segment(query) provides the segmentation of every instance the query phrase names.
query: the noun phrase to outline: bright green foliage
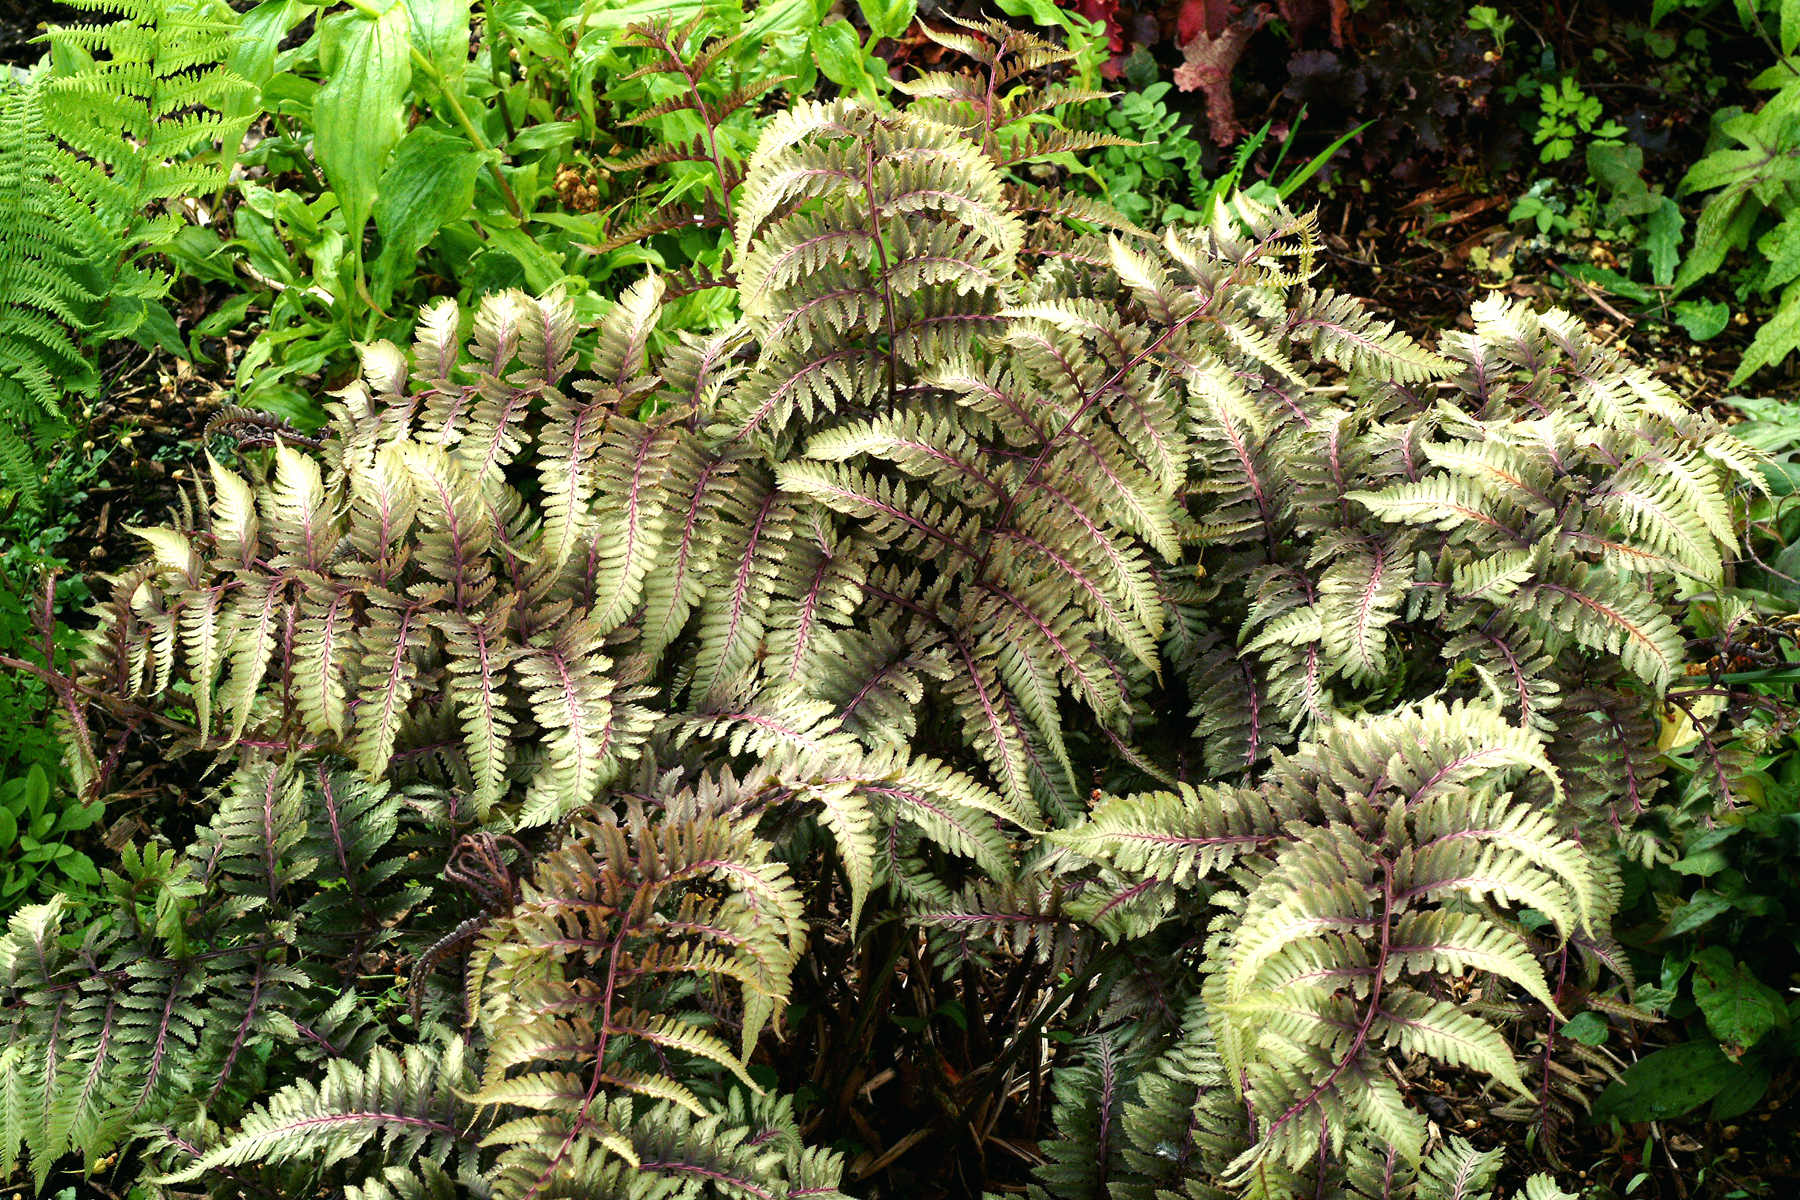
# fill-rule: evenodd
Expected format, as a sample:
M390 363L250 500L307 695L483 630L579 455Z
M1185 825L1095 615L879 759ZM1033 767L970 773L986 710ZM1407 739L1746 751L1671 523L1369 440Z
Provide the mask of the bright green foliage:
M222 186L225 172L203 158L216 144L233 152L245 126L215 111L243 86L219 65L230 49L235 16L221 0L75 0L74 7L117 13L113 23L50 30L56 69L0 91L0 482L34 503L49 437L60 427L63 396L91 389L96 381L86 347L129 335L146 342L172 339L173 325L159 303L169 281L143 259L168 243L185 220L175 200Z
M43 85L34 84L0 89L0 418L0 483L35 506L41 467L52 435L61 427L63 391L83 383L92 371L75 339L96 300L85 254L94 221L52 179L50 140L44 127Z
M1579 139L1593 138L1604 141L1617 138L1625 133L1625 128L1612 121L1600 122L1602 107L1599 99L1585 93L1575 78L1565 76L1559 85L1543 84L1540 91L1541 113L1533 141L1540 147L1539 154L1544 164L1566 159L1573 153Z
M62 143L54 167L63 186L111 230L120 250L111 285L126 300L155 279L136 267L139 258L167 241L184 220L175 205L153 215L151 205L213 190L225 182L220 166L202 160L216 145L233 154L245 122L229 120L215 111L245 86L220 65L231 49L236 18L228 6L215 0L74 0L73 7L118 15L114 22L54 29L48 36L60 64L45 85L49 132Z
M1721 114L1716 129L1728 142L1695 165L1682 180L1683 191L1712 193L1697 221L1694 244L1674 281L1677 293L1717 270L1730 250L1747 248L1753 243L1762 267L1755 287L1764 294L1781 293L1774 315L1760 328L1731 382L1739 385L1762 367L1778 364L1800 345L1800 85L1789 81L1755 113L1735 112ZM1779 80L1792 78L1778 67Z
M877 1014L889 989L1008 977L1016 1008L961 1015L992 1038L986 1072L943 1100L950 1130L1008 1103L1013 1068L1041 1071L1046 1022L1107 1036L1064 1082L1048 1193L1313 1195L1341 1173L1431 1195L1488 1167L1459 1146L1425 1156L1422 1125L1384 1065L1395 1051L1524 1091L1514 1047L1450 988L1557 1013L1616 960L1604 935L1617 891L1605 857L1654 787L1652 704L1683 665L1683 590L1717 587L1737 536L1730 493L1756 456L1590 340L1571 318L1490 302L1434 352L1317 285L1314 220L1242 196L1158 240L1090 202L1011 184L1005 167L1083 145L1021 124L1057 101L1016 84L1061 52L993 25L939 35L981 69L917 80L908 112L850 100L798 104L771 117L729 206L739 324L651 354L665 286L653 275L618 296L577 371L568 298L490 295L463 336L453 301L425 310L411 353L375 341L316 443L239 413L226 423L271 447L243 472L215 463L173 527L141 530L152 556L121 574L78 675L92 702L68 729L85 787L108 788L107 746L154 729L169 753L203 753L238 772L199 853L245 920L279 919L337 854L340 909L299 938L357 928L358 899L393 896L379 837L355 864L315 834L319 778L418 814L423 855L482 910L431 889L441 939L409 946L418 1048L360 1052L313 1081L169 1123L158 1151L170 1175L314 1169L358 1195L439 1196L459 1174L497 1197L836 1194L841 1161L800 1144L785 1098L750 1099L798 995ZM383 1045L396 1004L345 978L336 1017ZM15 990L15 1020L42 1041L56 993L29 981ZM33 1153L104 1146L72 1124L24 1132ZM809 968L847 947L858 966L822 981ZM1198 1148L1166 1161L1159 1131L1180 1127ZM470 942L463 988L437 978ZM118 1077L146 1069L130 1041Z
M1740 300L1755 292L1767 297L1780 293L1773 314L1758 331L1731 382L1737 387L1762 368L1781 364L1800 344L1800 74L1795 73L1800 49L1800 5L1793 0L1737 0L1737 12L1745 26L1779 51L1780 61L1748 82L1755 88L1772 89L1776 93L1753 112L1729 106L1713 113L1708 153L1688 171L1680 186L1685 193L1710 193L1696 223L1694 241L1673 281L1676 295L1720 269L1729 251L1748 251L1749 269L1737 279ZM1679 0L1656 0L1651 24L1684 4ZM1694 305L1685 322L1717 329Z
M251 293L268 314L261 333L236 363L238 392L248 404L317 425L325 416L307 378L353 368L358 343L408 339L430 296L451 293L472 306L483 295L520 286L540 295L561 286L583 320L575 354L586 357L591 321L609 306L624 273L648 263L676 274L659 349L679 330L715 330L735 317L728 290L682 283L683 268L705 281L722 268L724 214L760 127L766 93L812 69L806 43L825 10L816 0L778 0L765 4L480 4L457 0L356 4L320 14L319 35L284 51L277 46L314 9L295 0L270 0L244 16L245 41L233 61L281 114L243 160L267 176L242 179L230 221L187 231L177 249L180 265L199 276L245 276L269 289Z
M1126 144L1107 148L1097 161L1095 173L1104 184L1108 201L1122 213L1138 223L1155 224L1202 218L1205 213L1183 209L1177 200L1184 195L1203 196L1209 191L1202 168L1203 148L1190 127L1162 101L1174 85L1164 80L1125 94L1106 112L1105 127Z

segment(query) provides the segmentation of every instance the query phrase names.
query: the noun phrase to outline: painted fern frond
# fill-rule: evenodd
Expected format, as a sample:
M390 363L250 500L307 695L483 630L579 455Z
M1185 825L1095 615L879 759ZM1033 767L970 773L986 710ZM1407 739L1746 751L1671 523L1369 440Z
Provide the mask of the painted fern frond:
M300 1081L270 1097L267 1103L247 1114L239 1128L192 1164L159 1180L164 1183L187 1182L226 1168L253 1163L308 1159L327 1166L365 1151L371 1142L379 1141L383 1155L402 1162L421 1157L441 1167L454 1154L469 1152L480 1131L480 1111L462 1098L475 1082L462 1041L450 1040L441 1050L424 1045L410 1047L403 1056L379 1047L365 1064L340 1059L328 1065L320 1082Z
M1376 322L1368 317L1355 297L1303 287L1285 322L1288 334L1297 340L1309 341L1319 355L1345 369L1393 383L1414 384L1441 377L1449 372L1449 363L1395 330L1391 322Z
M1469 903L1537 908L1566 936L1597 925L1614 903L1591 854L1561 832L1556 817L1503 786L1544 778L1547 801L1562 787L1535 733L1512 726L1490 711L1437 705L1336 726L1278 763L1262 790L1213 788L1107 801L1083 824L1054 840L1124 878L1102 890L1094 918L1116 938L1141 938L1166 922L1186 920L1184 896L1221 906L1210 936L1204 990L1221 1054L1254 1111L1276 1114L1230 1168L1234 1177L1270 1158L1300 1171L1336 1132L1363 1122L1415 1162L1423 1150L1423 1129L1380 1076L1379 1060L1391 1047L1478 1071L1523 1091L1511 1048L1494 1028L1431 996L1426 980L1473 970L1504 980L1556 1011L1538 954L1509 926ZM1241 892L1239 899L1212 901L1212 877ZM1146 904L1148 884L1163 892L1160 903Z

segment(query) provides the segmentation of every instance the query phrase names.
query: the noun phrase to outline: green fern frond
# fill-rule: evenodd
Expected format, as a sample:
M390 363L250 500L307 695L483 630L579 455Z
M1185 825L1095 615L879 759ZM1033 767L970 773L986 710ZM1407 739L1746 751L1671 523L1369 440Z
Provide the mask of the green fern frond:
M465 1061L465 1044L453 1039L441 1048L416 1045L401 1056L379 1047L364 1065L340 1059L329 1064L320 1082L297 1081L245 1116L239 1129L188 1167L158 1179L162 1183L189 1182L225 1168L263 1161L278 1163L304 1157L328 1165L362 1152L377 1140L385 1156L401 1162L423 1156L440 1168L454 1154L468 1153L480 1131L480 1111L461 1098L473 1085L473 1071Z

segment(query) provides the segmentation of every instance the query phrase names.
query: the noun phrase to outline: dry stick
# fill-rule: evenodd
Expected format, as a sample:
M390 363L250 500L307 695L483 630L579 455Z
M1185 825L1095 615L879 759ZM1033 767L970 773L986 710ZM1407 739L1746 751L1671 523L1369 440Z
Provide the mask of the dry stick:
M1591 284L1570 274L1561 264L1553 263L1552 265L1557 272L1581 288L1585 296L1598 307L1621 322L1628 327L1635 325L1635 321L1619 311L1608 303L1601 292Z

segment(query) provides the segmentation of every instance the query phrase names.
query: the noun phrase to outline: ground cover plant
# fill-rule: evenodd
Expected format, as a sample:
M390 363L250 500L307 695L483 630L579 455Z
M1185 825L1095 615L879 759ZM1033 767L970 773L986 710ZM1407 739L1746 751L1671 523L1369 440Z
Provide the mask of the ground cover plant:
M1777 401L1697 409L1575 316L1499 296L1390 324L1333 287L1351 243L1288 197L1350 147L1265 126L1220 158L1179 90L1109 99L1090 27L1047 9L1057 41L938 13L699 8L680 26L596 6L273 4L204 12L235 35L235 65L173 67L245 141L200 133L170 161L194 186L138 205L173 284L132 310L159 370L239 380L244 398L323 426L234 406L179 454L173 513L115 509L134 548L107 575L43 582L87 537L73 505L103 464L47 441L33 509L15 494L0 597L5 712L32 729L0 766L0 887L7 891L0 1146L20 1188L116 1196L1500 1196L1749 1194L1779 1159L1736 1166L1687 1132L1729 1140L1791 1090L1792 606L1792 424ZM1631 164L1632 117L1555 55L1518 84L1525 142L1559 171L1600 163L1628 221L1690 203ZM31 303L96 381L69 413L107 411L118 341L82 310ZM1505 50L1532 14L1482 9L1457 26ZM70 52L0 100L123 63ZM1143 56L1113 63L1133 88L1156 82ZM1172 140L1175 172L1131 136ZM134 38L184 9L146 7ZM86 637L66 625L93 586ZM1269 37L1330 38L1301 20ZM70 271L102 312L108 289Z
M1750 336L1730 374L1729 388L1743 387L1759 372L1782 367L1796 346L1792 255L1787 252L1795 40L1800 34L1790 6L1770 0L1766 4L1659 3L1642 13L1621 13L1607 19L1604 42L1578 54L1566 30L1553 46L1541 30L1492 9L1471 10L1471 20L1495 31L1516 78L1500 90L1528 111L1537 161L1523 175L1536 177L1515 196L1509 219L1529 223L1541 248L1553 254L1559 273L1610 294L1640 317L1675 327L1697 342L1714 340L1728 328L1743 327ZM1643 83L1620 83L1621 74L1644 77ZM1540 46L1522 36L1528 28L1539 33Z

